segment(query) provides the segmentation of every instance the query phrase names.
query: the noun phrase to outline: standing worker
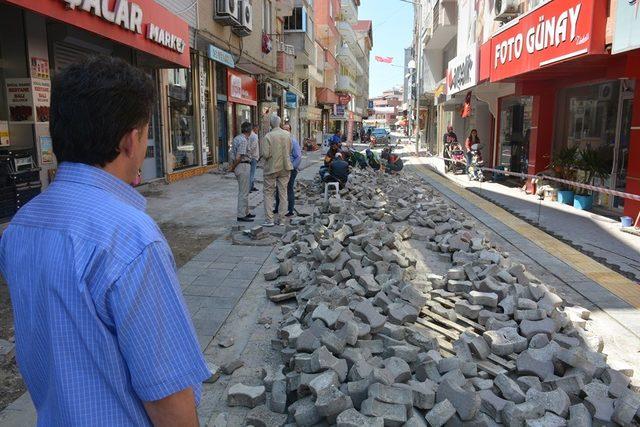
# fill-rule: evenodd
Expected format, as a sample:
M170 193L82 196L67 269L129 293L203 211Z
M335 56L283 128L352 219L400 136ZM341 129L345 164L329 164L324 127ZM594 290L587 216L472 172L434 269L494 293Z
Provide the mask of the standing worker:
M259 190L255 187L255 175L258 161L260 156L259 149L259 139L258 135L259 129L257 125L253 125L252 132L249 138L249 153L251 157L250 182L250 191L254 192Z
M9 288L14 315L17 363L36 410L39 425L94 426L198 425L196 406L200 398L203 381L211 376L204 360L181 290L171 250L155 221L146 214L146 199L131 187L145 159L149 121L154 108L154 83L145 72L118 58L99 56L70 65L56 74L52 82L50 127L53 150L59 164L55 179L49 188L20 209L4 232L0 244L0 268Z
M249 140L252 129L251 123L245 122L241 124L241 133L233 139L231 155L233 162L228 170L235 173L238 184L237 217L237 221L242 222L252 222L255 215L251 214L249 210L250 175L251 169L251 157L249 149Z
M276 186L279 192L279 201L280 205L284 206L286 202L286 189L290 176L290 172L293 168L291 160L291 134L280 127L281 121L280 117L274 114L270 120L271 131L264 136L262 150L262 156L265 160L264 169L264 187L263 191L264 195L265 221L262 225L265 227L271 227L275 226L273 208ZM278 221L281 219L279 214Z
M293 168L291 172L287 187L287 193L288 209L286 217L290 217L294 215L295 203L295 182L300 164L302 160L302 154L300 145L296 138L291 134L291 160ZM276 188L276 196L274 213L278 214L280 201L279 194L279 190ZM289 123L285 123L282 127L285 131L291 133L291 126Z

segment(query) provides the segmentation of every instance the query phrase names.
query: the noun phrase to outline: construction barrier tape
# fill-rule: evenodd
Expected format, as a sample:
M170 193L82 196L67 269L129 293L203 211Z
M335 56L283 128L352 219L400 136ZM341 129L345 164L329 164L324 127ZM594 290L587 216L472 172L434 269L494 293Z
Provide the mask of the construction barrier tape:
M594 191L599 193L608 194L631 200L640 201L640 195L633 194L591 185L563 179L546 175L533 175L524 173L512 172L494 168L482 167L481 169L484 171L494 172L500 174L525 178L529 178L539 180L549 180L569 185L573 187ZM466 163L448 158L437 156L432 156L432 158L436 158L448 162L452 162L464 164L466 165Z

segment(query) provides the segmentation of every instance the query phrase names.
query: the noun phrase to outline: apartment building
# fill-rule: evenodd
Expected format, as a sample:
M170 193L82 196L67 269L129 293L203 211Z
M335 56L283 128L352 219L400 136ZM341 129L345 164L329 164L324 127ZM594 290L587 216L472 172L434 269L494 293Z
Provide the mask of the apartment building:
M414 47L420 50L423 58L420 89L423 139L439 154L442 150L440 139L447 125L452 124L460 139L476 128L484 145L484 156L487 163L506 170L534 175L548 169L557 151L570 146L599 149L610 159L610 173L598 181L597 185L610 189L636 194L640 193L640 65L640 17L633 2L610 0L516 0L497 3L490 7L489 2L424 0L416 8ZM597 193L594 202L601 207L635 217L640 209L639 203L613 195Z

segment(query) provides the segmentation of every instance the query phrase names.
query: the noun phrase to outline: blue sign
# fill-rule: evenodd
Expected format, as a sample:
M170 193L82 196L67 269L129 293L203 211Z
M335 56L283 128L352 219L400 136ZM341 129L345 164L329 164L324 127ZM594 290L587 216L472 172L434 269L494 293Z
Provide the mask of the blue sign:
M298 97L295 93L287 91L286 93L285 102L285 107L288 108L297 108L298 105L297 102Z
M368 107L369 109L373 109L374 108L374 104L373 100L369 100L368 103Z
M213 60L221 63L231 68L235 68L235 64L234 59L232 54L219 48L215 46L210 44L209 46L208 53L209 58Z

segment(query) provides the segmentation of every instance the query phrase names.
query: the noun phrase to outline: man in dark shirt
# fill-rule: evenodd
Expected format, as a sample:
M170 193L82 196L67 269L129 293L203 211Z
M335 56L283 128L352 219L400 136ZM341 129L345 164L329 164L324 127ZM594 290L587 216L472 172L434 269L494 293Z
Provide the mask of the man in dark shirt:
M338 182L340 187L340 188L344 188L347 182L350 171L349 165L343 158L342 153L337 153L334 159L329 166L329 172L326 178L327 182Z

